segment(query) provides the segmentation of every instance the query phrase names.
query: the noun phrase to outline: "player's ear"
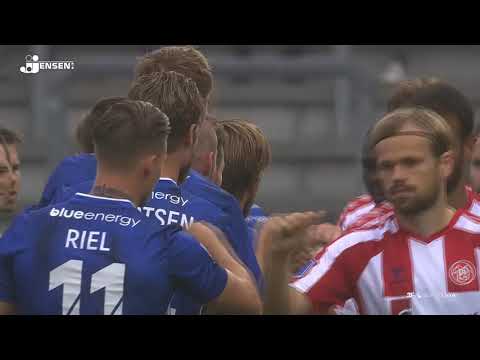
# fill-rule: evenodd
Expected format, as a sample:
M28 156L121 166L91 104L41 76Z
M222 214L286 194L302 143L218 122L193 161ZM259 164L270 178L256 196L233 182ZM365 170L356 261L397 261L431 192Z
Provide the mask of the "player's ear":
M215 172L216 170L216 152L209 152L207 156L208 170L209 178L211 178Z
M472 136L470 136L465 140L463 148L464 154L464 159L468 161L471 159L473 152L474 146L476 141L476 137Z
M185 139L185 143L186 147L193 147L196 145L198 138L198 125L196 124L192 124L189 129L187 135Z
M142 160L142 174L144 178L149 178L155 175L157 178L157 172L158 174L158 178L160 174L160 169L162 165L161 158L159 155L153 154L146 157Z
M441 176L445 179L446 179L452 175L454 168L455 157L453 151L452 152L451 150L444 153L440 156L439 163L441 174Z

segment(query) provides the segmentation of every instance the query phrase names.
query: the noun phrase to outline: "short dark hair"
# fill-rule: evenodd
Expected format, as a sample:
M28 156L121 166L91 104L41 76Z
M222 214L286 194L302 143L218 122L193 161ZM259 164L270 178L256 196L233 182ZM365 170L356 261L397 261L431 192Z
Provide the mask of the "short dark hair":
M474 126L474 111L471 102L458 90L451 85L443 81L436 78L421 78L402 82L398 85L390 99L387 107L389 112L393 111L399 108L410 107L421 107L433 110L448 121L448 116L453 115L461 124L460 134L456 134L462 142L472 135Z
M124 170L130 168L135 164L138 157L150 151L156 153L166 152L166 143L168 135L170 129L168 117L152 104L147 102L127 100L122 100L112 105L93 125L93 137L96 155L100 163L102 162L111 168Z
M205 101L201 96L194 81L181 74L169 70L168 72L148 74L140 77L135 80L129 92L128 97L133 100L138 100L147 101L158 107L161 111L167 115L170 121L171 130L168 140L168 154L176 151L189 131L191 126L200 123L204 117L205 113Z
M93 108L84 116L78 125L76 129L75 136L77 142L80 147L81 151L87 153L94 153L94 145L93 141L92 132L93 125L112 105L126 99L123 97L109 97L107 98L103 98L97 101Z
M158 72L161 73L167 71L174 71L192 79L197 86L201 96L206 100L213 89L213 78L210 66L205 56L198 50L191 46L168 46L149 53L140 58L135 68L135 78Z

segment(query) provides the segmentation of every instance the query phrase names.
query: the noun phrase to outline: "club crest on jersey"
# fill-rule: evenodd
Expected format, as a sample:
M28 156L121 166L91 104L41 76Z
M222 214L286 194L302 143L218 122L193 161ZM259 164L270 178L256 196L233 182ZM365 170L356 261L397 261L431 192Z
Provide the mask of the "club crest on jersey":
M464 286L470 284L476 277L476 269L474 265L470 262L466 260L460 260L451 265L448 272L450 280L455 284L459 286Z

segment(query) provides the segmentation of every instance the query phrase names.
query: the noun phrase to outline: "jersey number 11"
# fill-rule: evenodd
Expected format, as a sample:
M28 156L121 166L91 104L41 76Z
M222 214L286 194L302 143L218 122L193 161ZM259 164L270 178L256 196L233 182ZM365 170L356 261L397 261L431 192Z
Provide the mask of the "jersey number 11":
M80 315L80 299L83 261L79 260L70 260L50 271L49 281L49 291L63 285L62 310L63 315ZM112 263L92 275L91 282L90 294L94 293L105 288L104 315L122 315L123 310L122 308L125 270L125 264L116 263Z

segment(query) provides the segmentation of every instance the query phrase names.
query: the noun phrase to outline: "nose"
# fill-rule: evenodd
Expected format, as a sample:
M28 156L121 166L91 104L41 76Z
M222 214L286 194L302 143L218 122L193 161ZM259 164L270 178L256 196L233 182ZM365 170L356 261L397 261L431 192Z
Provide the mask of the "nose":
M392 172L392 181L397 182L405 180L407 175L404 167L398 164L394 166Z
M15 188L19 181L19 173L16 171L12 171L14 170L10 169L9 174L9 179L12 186L13 187Z

